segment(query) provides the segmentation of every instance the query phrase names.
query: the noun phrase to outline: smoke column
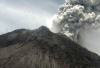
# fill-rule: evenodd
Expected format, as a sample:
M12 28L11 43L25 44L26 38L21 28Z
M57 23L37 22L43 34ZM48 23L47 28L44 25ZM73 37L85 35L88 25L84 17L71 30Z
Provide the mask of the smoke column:
M100 12L100 0L65 0L65 4L61 5L58 9L58 14L55 14L51 19L47 20L47 26L52 32L57 33L63 33L76 42L82 46L87 48L87 49L100 55L100 48L99 50L100 46L100 14L99 16Z

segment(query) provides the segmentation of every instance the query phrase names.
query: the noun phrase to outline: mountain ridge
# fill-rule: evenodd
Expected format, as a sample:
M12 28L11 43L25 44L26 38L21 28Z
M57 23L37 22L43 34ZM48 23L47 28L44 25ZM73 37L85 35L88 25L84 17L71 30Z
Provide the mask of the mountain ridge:
M3 68L100 68L100 56L99 56L96 54L87 50L68 38L68 37L62 34L58 33L59 34L52 33L49 29L44 26L42 26L39 28L34 30L22 29L16 30L12 32L2 35L0 35L0 67Z

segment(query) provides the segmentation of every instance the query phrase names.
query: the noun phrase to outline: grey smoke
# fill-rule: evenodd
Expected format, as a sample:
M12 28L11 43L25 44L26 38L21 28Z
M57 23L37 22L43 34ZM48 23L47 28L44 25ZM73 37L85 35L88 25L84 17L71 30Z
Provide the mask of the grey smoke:
M17 37L17 33L15 33L8 36L8 41L12 41L13 40Z
M94 52L95 52L100 55L100 49L99 51L100 45L99 41L100 35L99 37L100 33L100 14L99 16L100 12L100 0L65 0L65 4L61 5L58 9L58 14L55 14L51 19L47 21L47 25L50 30L55 33L63 33L65 34L73 40L77 42L79 44Z

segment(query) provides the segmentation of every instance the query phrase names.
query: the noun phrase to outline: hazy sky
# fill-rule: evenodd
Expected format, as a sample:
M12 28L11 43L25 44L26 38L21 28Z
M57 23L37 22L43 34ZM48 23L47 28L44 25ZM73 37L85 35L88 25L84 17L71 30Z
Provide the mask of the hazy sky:
M60 5L64 4L65 0L0 0L0 34L4 33L17 29L24 28L31 29L35 29L42 25L47 25L45 24L47 19L51 18L55 13L58 13L57 10Z

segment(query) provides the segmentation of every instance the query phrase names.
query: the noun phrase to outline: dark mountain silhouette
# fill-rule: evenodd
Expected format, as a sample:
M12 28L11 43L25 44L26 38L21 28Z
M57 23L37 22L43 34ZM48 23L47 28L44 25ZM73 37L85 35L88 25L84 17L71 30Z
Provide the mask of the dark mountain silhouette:
M22 29L16 30L12 32L5 34L1 35L0 38L0 68L100 68L100 56L92 52L91 52L84 48L79 45L64 35L59 33L60 34L56 34L49 31L49 29L43 26L38 29L32 30Z

